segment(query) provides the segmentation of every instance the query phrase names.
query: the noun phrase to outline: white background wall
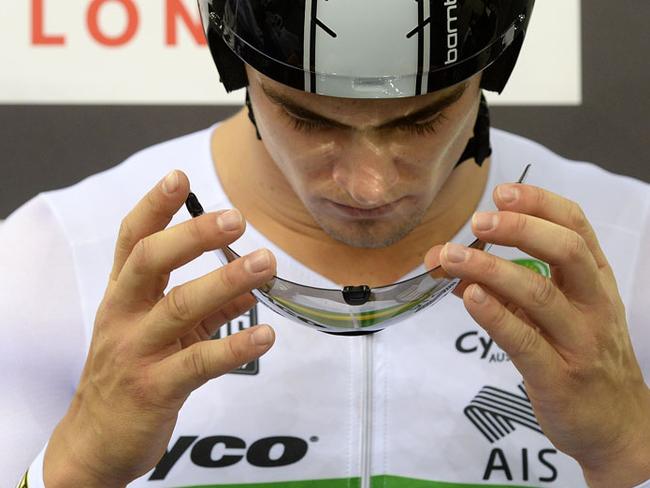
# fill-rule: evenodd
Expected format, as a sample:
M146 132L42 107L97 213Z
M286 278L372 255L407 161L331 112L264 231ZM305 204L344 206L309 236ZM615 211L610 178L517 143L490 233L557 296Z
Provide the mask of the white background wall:
M238 104L242 102L242 93L227 95L220 84L206 47L199 44L200 21L195 0L1 0L0 45L12 48L0 50L0 66L12 66L0 78L0 103L175 104ZM561 105L578 105L581 100L580 0L539 0L536 6L521 60L504 96L490 98L494 104Z

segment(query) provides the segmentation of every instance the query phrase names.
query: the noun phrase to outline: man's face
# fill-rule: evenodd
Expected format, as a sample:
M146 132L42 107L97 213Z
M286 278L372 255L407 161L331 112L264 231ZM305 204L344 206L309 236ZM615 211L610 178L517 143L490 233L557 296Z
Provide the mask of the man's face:
M430 215L436 215L434 200L463 152L472 133L479 102L480 74L463 83L428 95L398 99L364 100L335 98L302 92L278 83L248 67L249 88L258 127L267 151L306 209L328 235L353 247L375 248L386 247L400 240Z

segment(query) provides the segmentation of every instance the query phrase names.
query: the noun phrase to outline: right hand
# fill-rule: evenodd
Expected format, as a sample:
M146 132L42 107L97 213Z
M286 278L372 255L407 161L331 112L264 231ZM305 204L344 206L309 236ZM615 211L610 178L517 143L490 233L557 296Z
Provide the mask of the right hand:
M166 451L180 409L191 392L207 382L257 358L269 350L274 341L274 331L268 326L259 326L219 340L208 340L218 327L250 309L256 303L249 291L266 283L275 273L275 259L268 250L260 250L194 280L174 288L164 296L171 272L206 252L228 245L242 235L245 224L237 210L234 228L225 231L216 224L224 212L208 213L165 230L174 214L182 207L189 192L189 181L181 171L175 171L150 191L123 220L118 237L110 280L96 316L92 340L80 381L68 410L50 438L44 461L44 481L47 488L79 486L108 488L125 486L154 467ZM261 257L261 269L253 267L253 255Z

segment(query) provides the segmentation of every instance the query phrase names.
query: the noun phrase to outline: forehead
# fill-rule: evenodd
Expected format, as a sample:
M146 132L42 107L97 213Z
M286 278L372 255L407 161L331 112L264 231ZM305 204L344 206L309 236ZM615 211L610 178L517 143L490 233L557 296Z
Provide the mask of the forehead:
M438 101L449 97L454 94L459 94L465 91L472 91L472 85L478 90L480 76L476 76L466 81L438 91L418 96L387 99L358 99L334 97L305 92L282 84L248 67L249 80L257 85L268 95L276 95L280 98L294 104L328 116L351 114L373 114L379 116L386 116L407 115L413 113Z

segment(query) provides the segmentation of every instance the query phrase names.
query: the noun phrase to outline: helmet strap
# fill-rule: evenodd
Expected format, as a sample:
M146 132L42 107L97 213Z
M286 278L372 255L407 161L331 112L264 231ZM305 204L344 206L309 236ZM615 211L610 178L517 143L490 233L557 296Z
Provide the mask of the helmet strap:
M248 87L246 89L245 103L248 110L248 117L251 122L255 128L256 132L256 136L258 140L261 140L261 136L258 129L255 117L250 98Z
M478 166L482 166L484 160L490 156L492 152L490 141L490 120L489 109L484 94L482 93L476 122L474 128L474 136L469 140L465 149L456 166L456 167L468 160L473 158Z
M489 109L484 94L481 92L481 99L473 136L469 141L465 149L456 166L457 166L470 159L474 159L479 168L483 164L484 160L490 156L492 152L490 141L490 120ZM246 93L245 102L248 112L248 117L255 128L257 140L261 140L250 98L248 88L246 88Z

